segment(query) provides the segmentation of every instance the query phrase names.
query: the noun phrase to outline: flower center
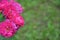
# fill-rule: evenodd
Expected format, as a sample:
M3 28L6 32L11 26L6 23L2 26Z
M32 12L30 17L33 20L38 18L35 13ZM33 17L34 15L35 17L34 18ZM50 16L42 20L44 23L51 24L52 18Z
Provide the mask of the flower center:
M12 29L10 27L6 27L6 31L8 32Z

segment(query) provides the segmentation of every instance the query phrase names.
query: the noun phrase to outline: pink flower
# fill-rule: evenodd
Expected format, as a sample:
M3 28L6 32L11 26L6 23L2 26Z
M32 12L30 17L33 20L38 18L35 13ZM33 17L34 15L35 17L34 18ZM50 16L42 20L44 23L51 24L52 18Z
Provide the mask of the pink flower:
M24 21L23 17L18 13L22 13L23 11L23 7L18 3L13 0L0 0L0 13L1 11L4 16L5 16L6 20L0 23L0 34L7 38L13 36L20 27L24 25Z
M10 12L12 13L8 13L6 18L7 18L11 21L13 21L16 25L23 26L24 25L24 21L23 17L16 12L14 11Z
M10 1L6 0L2 0L0 3L0 9L4 10L13 10L17 12L18 13L22 13L23 11L23 7L18 3L13 0L8 0ZM9 8L10 9L8 9L8 8Z
M15 29L17 29L16 25L12 22L9 21L9 19L4 20L6 21L0 23L0 34L7 38L13 36L17 30Z
M16 2L12 2L12 7L13 5L18 13L22 13L23 12L23 8L20 4Z
M24 24L24 20L22 16L17 16L10 19L10 20L14 22L16 25L23 26Z
M11 11L13 12L9 13L7 17L9 18L9 20L13 21L16 25L23 26L24 25L24 21L23 17L16 12L15 11Z

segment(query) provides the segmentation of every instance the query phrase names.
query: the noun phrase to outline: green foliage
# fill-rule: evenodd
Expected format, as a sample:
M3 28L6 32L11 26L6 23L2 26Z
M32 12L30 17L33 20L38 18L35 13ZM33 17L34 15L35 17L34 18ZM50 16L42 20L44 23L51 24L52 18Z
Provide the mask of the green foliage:
M5 16L4 18L3 16L0 12L0 22L4 21L5 20Z
M60 30L59 32L60 28L60 24L59 26L60 20L59 16L60 18L60 10L59 12L60 8L59 10L60 7L56 7L59 6L60 6L60 0L18 0L18 1L24 8L24 12L22 14L23 18L24 16L25 23L24 27L21 27L16 34L12 37L7 39L3 37L0 36L0 40L60 40Z

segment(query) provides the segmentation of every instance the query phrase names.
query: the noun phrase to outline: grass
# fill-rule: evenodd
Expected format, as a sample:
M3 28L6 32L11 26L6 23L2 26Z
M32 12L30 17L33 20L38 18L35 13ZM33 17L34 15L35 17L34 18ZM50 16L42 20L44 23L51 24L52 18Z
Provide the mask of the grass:
M0 40L60 40L60 30L59 32L60 28L60 24L59 26L60 22L60 17L59 19L60 15L60 0L18 0L18 1L24 8L24 12L22 14L23 18L24 16L25 23L24 27L21 27L16 34L12 37L7 39L1 36L0 35Z

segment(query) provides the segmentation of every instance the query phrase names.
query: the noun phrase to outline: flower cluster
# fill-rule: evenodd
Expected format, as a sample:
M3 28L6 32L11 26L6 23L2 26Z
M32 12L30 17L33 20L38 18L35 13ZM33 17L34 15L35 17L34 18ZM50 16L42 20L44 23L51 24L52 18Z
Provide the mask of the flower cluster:
M0 13L1 11L3 15L6 19L2 22L0 22L0 34L5 37L7 38L13 36L20 27L24 25L24 20L22 16L20 15L23 11L23 9L21 5L14 0L0 0Z

